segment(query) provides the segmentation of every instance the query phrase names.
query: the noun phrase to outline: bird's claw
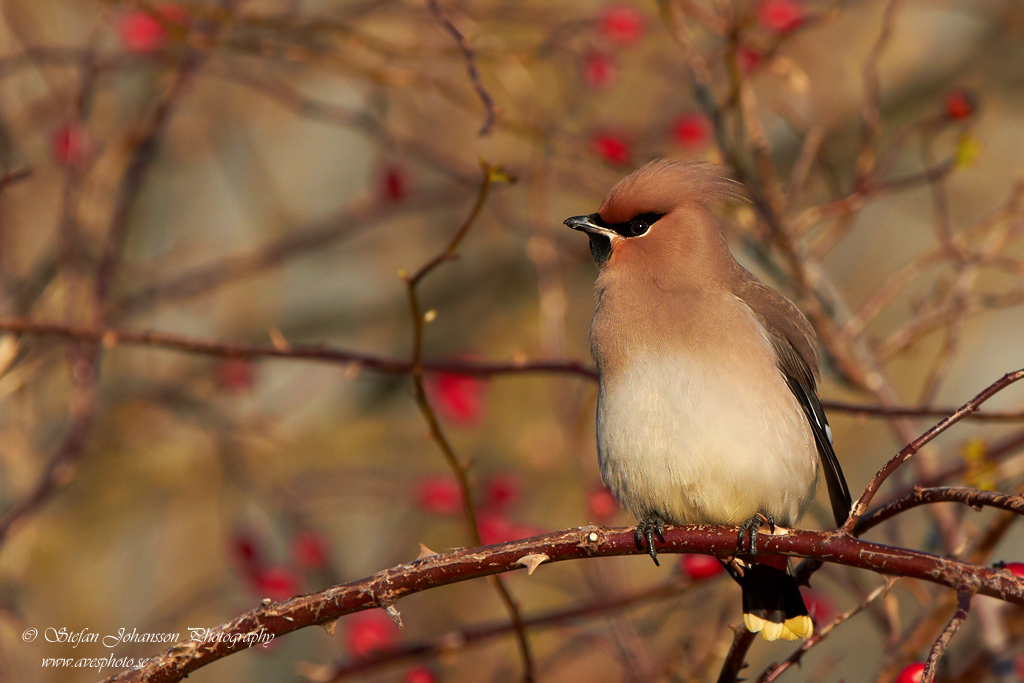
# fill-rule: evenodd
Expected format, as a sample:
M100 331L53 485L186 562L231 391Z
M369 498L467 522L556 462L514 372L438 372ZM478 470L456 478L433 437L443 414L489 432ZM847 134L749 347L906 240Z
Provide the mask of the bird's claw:
M767 522L770 532L774 534L776 527L774 518L771 514L766 516L760 513L756 513L753 517L743 522L739 529L737 541L738 548L741 552L745 551L744 544L745 536L749 536L749 548L745 550L751 555L757 555L756 544L760 529Z
M635 530L634 539L638 550L643 550L646 544L648 553L657 567L660 563L657 557L657 552L653 540L655 535L660 542L664 543L664 523L660 518L654 517L647 517L640 521Z

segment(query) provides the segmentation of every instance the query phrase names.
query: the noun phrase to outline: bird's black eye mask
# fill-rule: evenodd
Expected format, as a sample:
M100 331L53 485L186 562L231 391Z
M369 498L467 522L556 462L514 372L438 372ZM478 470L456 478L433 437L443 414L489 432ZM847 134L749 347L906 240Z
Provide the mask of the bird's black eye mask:
M661 218L664 214L649 212L636 215L628 221L617 223L609 223L604 221L598 213L592 214L588 217L593 224L613 231L624 238L631 238L643 236L650 230L652 224ZM589 239L592 256L597 264L602 264L610 258L611 252L611 243L609 235L593 232L589 232Z

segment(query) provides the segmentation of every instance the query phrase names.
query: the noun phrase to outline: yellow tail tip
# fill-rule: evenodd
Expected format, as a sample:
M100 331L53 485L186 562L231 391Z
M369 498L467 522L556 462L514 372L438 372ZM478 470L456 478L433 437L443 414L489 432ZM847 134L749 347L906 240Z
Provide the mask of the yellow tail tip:
M808 615L800 615L802 616L792 617L786 620L784 625L786 630L793 634L792 640L799 638L809 638L813 633L813 622Z
M744 613L743 616L744 623L748 631L755 633L761 632L767 622L765 619L748 613Z
M774 641L780 638L787 640L796 640L802 638L809 638L813 633L813 623L810 617L806 615L788 618L784 623L773 622L752 614L744 613L743 618L747 630L753 633L760 633L763 638L768 641Z

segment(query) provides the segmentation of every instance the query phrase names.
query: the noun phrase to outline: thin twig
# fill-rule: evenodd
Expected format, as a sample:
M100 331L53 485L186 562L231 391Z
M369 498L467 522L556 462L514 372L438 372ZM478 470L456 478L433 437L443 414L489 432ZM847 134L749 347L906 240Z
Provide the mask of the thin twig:
M832 622L823 627L816 629L812 636L800 644L796 650L786 659L781 662L773 664L766 669L758 678L757 683L771 683L779 678L783 673L794 665L800 664L803 656L812 648L827 638L838 626L864 610L880 596L886 593L889 588L888 584L883 584L874 589L860 604L835 618Z
M966 403L954 413L938 423L907 445L883 467L879 471L872 479L859 499L854 505L850 516L843 528L846 532L852 530L860 519L874 495L885 480L904 462L915 454L925 445L951 426L979 408L984 402L1005 388L1024 377L1024 369L1008 373Z
M326 680L318 678L319 683L332 683L366 671L401 662L408 659L416 659L431 655L446 654L499 637L515 630L516 626L511 620L499 623L468 628L461 631L444 633L428 640L399 646L339 665ZM679 595L694 585L673 582L648 588L620 597L604 597L588 603L524 619L523 625L531 629L542 627L563 626L585 617L603 615L650 601L671 598Z
M996 492L963 487L942 487L936 488L920 489L889 502L861 518L853 532L857 536L893 517L914 507L941 502L953 502L965 504L975 508L992 507L1024 515L1024 497L1017 495L1008 495Z
M478 546L483 544L481 537L468 474L469 465L460 461L446 435L432 406L426 389L422 356L425 316L419 301L417 287L424 278L445 262L454 259L459 246L479 216L487 200L491 185L495 182L510 181L510 177L499 167L493 167L482 161L481 166L483 176L477 200L469 215L444 249L428 261L412 277L402 273L407 286L408 299L413 328L413 345L411 355L411 370L416 402L428 425L432 437L437 444L457 481L462 495L463 510L473 544ZM494 575L490 579L510 616L523 663L523 680L529 683L535 679L533 659L524 621L519 606L500 576Z
M289 344L285 346L269 344L244 344L203 339L168 333L86 325L68 325L25 318L0 318L0 332L79 340L101 341L108 350L120 345L142 346L214 357L254 359L263 358L334 363L388 375L406 375L412 372L412 362L406 359L369 354L318 344ZM478 377L492 377L509 374L548 374L567 375L595 381L598 375L594 367L577 360L523 360L511 362L467 360L424 360L422 364L423 371L450 373ZM823 399L821 405L828 410L863 416L891 419L905 417L947 417L956 413L960 408L935 406L919 407L884 406ZM962 418L975 421L1018 422L1024 419L1024 411L975 411Z
M921 679L921 683L932 683L935 678L937 666L950 641L967 618L974 592L971 588L965 585L957 588L957 609L949 623L934 644L927 660Z
M455 39L462 54L471 83L478 96L484 105L486 113L486 118L479 132L479 136L485 136L489 134L495 122L497 113L493 99L482 83L476 63L476 56L464 34L459 30L444 12L436 0L427 0L428 7L438 20Z

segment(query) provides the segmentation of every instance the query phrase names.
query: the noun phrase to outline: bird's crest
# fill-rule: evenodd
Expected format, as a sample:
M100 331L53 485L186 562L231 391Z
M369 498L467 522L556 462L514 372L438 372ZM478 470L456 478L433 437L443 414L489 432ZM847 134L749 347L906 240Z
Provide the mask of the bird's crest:
M723 167L708 163L667 159L657 159L645 165L623 179L612 188L599 209L602 220L608 223L621 223L643 213L666 214L678 207L689 204L704 205L745 200L741 184L725 177Z

